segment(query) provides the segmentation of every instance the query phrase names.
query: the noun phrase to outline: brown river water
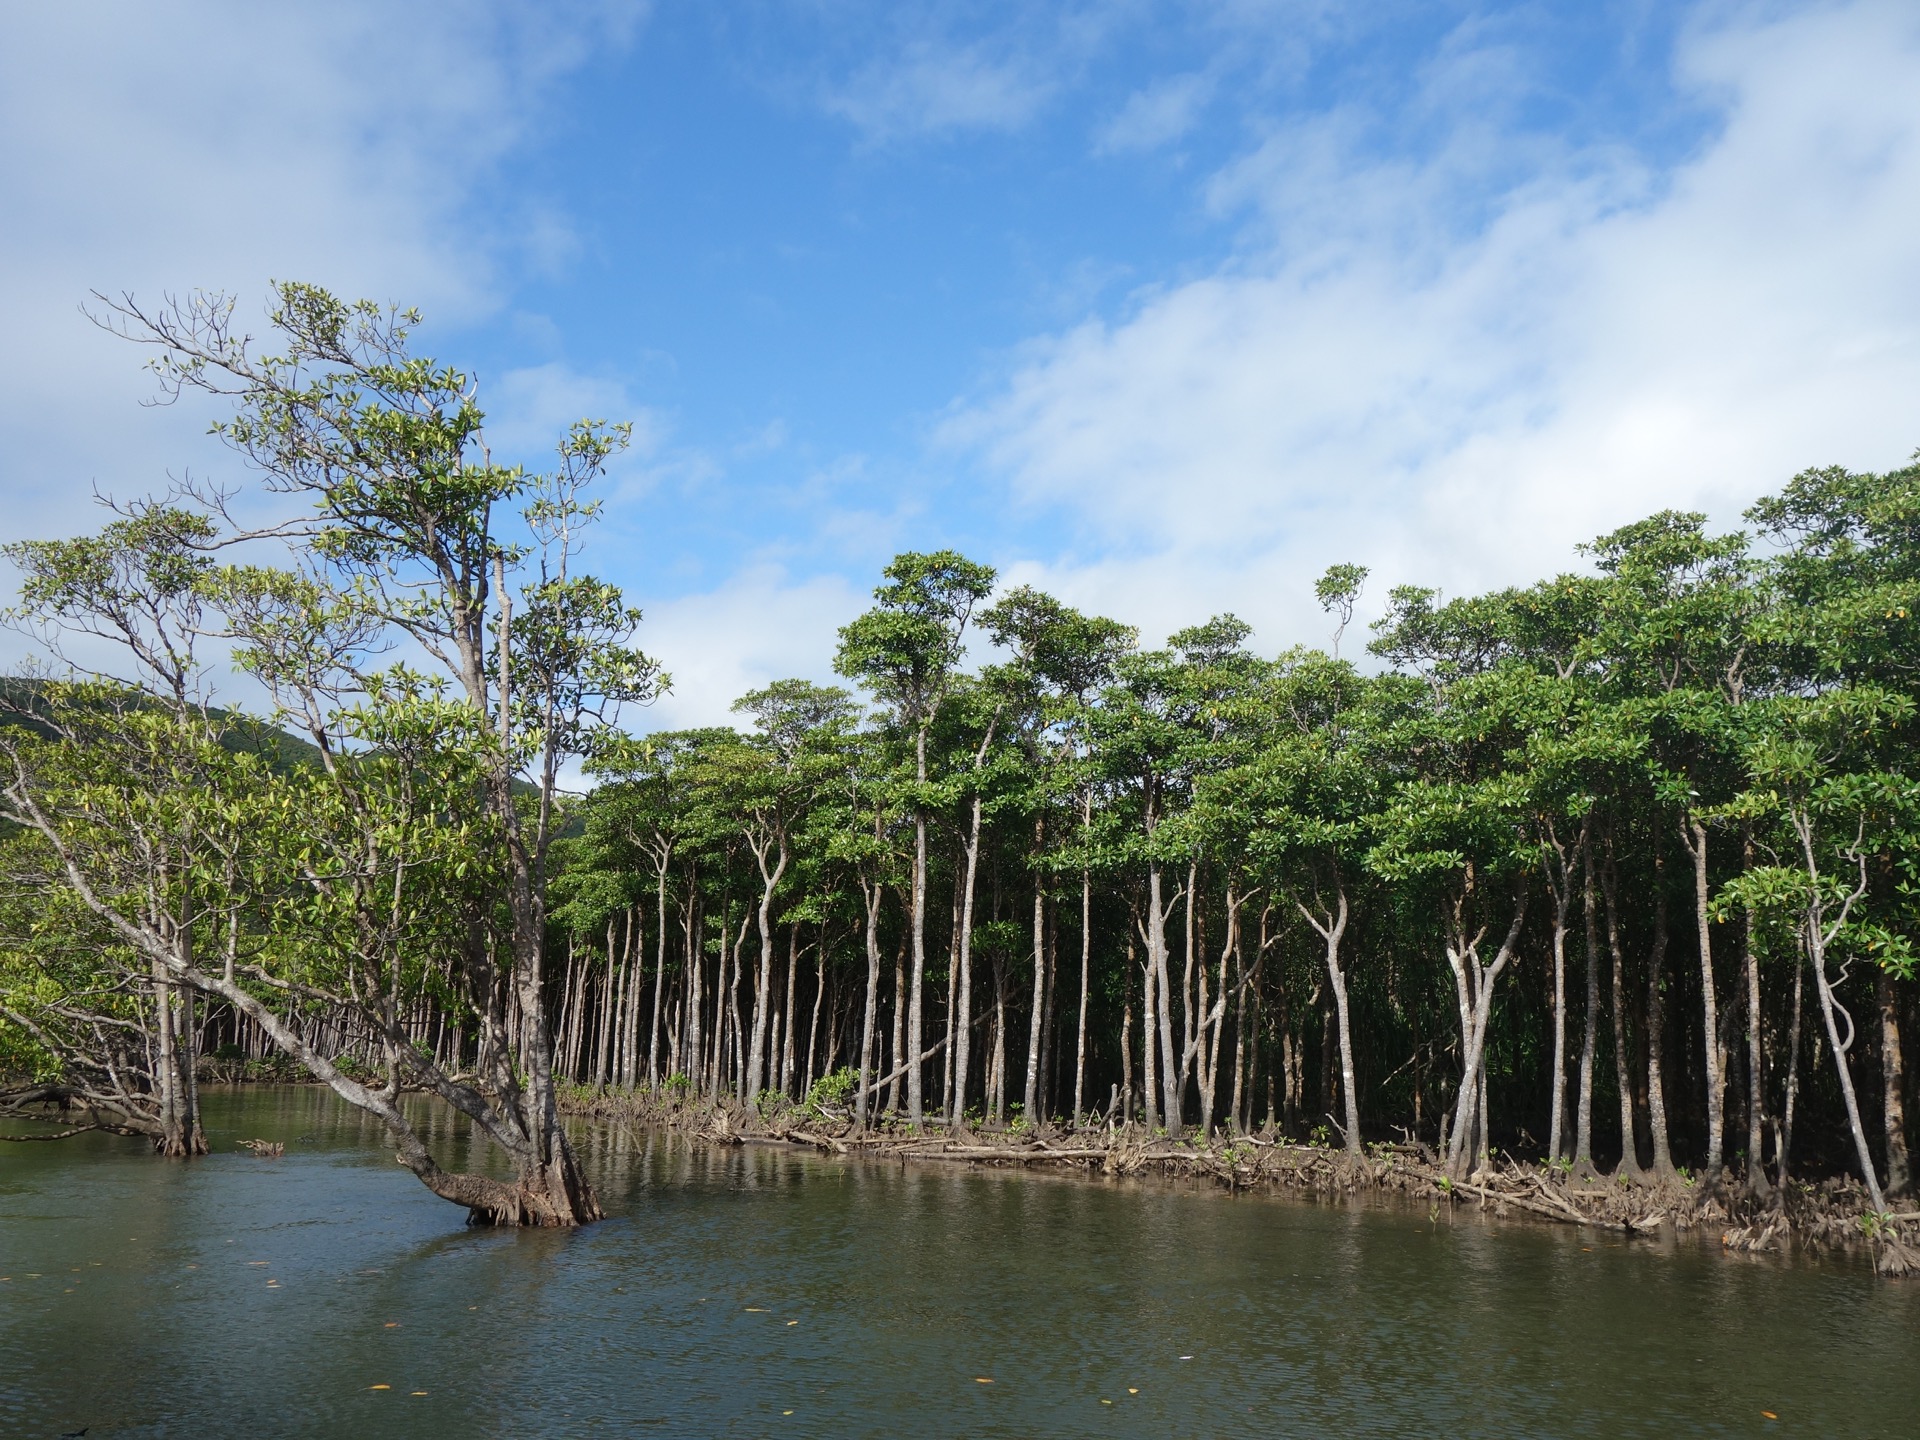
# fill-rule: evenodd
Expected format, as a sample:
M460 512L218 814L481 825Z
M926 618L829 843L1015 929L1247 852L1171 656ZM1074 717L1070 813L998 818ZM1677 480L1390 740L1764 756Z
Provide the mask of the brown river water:
M162 1163L135 1141L93 1134L51 1144L0 1144L0 1437L175 1437L902 1436L1920 1436L1920 1282L1878 1280L1864 1265L1741 1257L1561 1228L1174 1187L824 1158L783 1148L718 1149L655 1133L583 1128L578 1137L611 1219L575 1233L475 1231L395 1165L376 1128L315 1087L257 1088L207 1096L211 1158ZM464 1130L444 1119L436 1146L447 1163L464 1164ZM249 1137L287 1141L284 1159L258 1159L235 1148Z

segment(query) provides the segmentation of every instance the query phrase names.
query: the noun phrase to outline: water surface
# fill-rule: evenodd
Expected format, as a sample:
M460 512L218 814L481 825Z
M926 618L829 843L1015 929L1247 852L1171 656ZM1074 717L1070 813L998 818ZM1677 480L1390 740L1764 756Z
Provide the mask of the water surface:
M1419 1436L1920 1435L1920 1284L1881 1281L1859 1266L1740 1259L1551 1227L1430 1222L1425 1214L1174 1188L839 1160L764 1146L722 1151L648 1133L582 1132L589 1165L613 1219L573 1234L473 1231L394 1163L375 1128L317 1087L209 1095L213 1157L189 1164L156 1161L138 1142L99 1135L0 1150L0 1436L181 1436ZM250 1136L288 1141L286 1158L262 1161L233 1148ZM462 1131L445 1122L439 1152L461 1163Z

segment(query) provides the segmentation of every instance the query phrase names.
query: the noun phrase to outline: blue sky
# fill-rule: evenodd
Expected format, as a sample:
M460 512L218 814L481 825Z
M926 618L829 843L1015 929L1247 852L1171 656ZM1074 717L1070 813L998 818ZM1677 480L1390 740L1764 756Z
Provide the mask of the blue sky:
M1920 441L1920 10L1910 4L1330 4L1296 0L1060 5L793 3L108 4L0 12L0 296L15 342L0 359L0 531L40 535L88 526L88 486L138 494L180 469L232 474L196 412L142 410L138 359L77 314L88 290L225 288L252 302L279 276L422 305L425 348L480 372L498 446L536 460L548 437L581 413L635 420L640 442L618 471L596 561L641 604L677 687L647 724L717 720L739 690L782 673L825 674L834 636L895 550L949 545L1141 627L1150 640L1225 608L1249 618L1264 649L1324 638L1311 580L1338 559L1372 565L1375 599L1400 580L1471 590L1571 565L1573 543L1665 504L1704 508L1730 524L1750 498L1808 464L1897 465Z

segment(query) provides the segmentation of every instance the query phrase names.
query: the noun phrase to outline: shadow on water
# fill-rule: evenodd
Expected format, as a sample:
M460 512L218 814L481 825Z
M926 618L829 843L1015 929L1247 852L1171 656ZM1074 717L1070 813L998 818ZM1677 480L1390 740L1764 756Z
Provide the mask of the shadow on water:
M580 1132L581 1149L614 1218L578 1233L477 1231L396 1168L377 1127L311 1086L210 1095L215 1156L191 1165L156 1162L134 1142L94 1135L0 1154L0 1435L119 1436L971 1435L1312 1436L1789 1434L1909 1437L1920 1427L1920 1290L1847 1267L1734 1262L1683 1244L1665 1251L1580 1231L1429 1220L1421 1213L818 1156L757 1145L727 1150L619 1127ZM422 1108L445 1163L470 1164L464 1123ZM287 1141L283 1160L258 1160L234 1148L250 1137Z

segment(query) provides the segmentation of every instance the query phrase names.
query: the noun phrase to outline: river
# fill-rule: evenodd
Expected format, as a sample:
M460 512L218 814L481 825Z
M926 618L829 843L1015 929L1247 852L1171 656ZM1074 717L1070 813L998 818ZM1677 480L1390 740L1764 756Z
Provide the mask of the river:
M161 1163L135 1141L97 1135L0 1149L0 1436L446 1436L1423 1436L1920 1435L1920 1283L1879 1281L1859 1264L1781 1262L1555 1228L1172 1187L831 1159L769 1146L724 1150L647 1132L583 1131L580 1139L611 1219L576 1233L474 1231L394 1164L372 1125L314 1086L209 1094L210 1159ZM234 1147L252 1136L288 1142L284 1159L258 1159ZM442 1124L442 1158L463 1160L463 1130Z

